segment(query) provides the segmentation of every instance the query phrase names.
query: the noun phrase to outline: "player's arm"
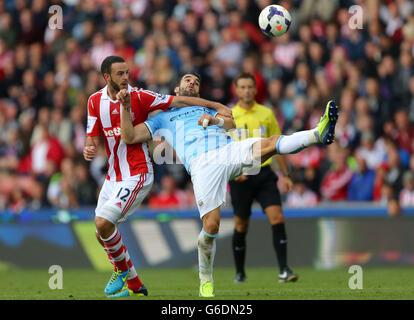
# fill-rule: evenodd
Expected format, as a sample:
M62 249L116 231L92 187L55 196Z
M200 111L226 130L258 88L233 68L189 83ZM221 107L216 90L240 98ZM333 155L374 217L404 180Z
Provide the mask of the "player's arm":
M100 133L98 121L98 116L93 104L93 100L91 97L88 99L87 110L87 124L86 137L84 145L83 154L85 161L92 161L95 156L96 156L97 152L100 142Z
M230 130L231 129L236 128L236 125L233 118L222 116L224 115L218 114L214 117L208 114L204 114L198 119L198 124L202 126L203 126L205 130L207 126L213 125L217 125L222 128L226 130Z
M232 110L228 107L220 103L212 101L197 97L185 96L173 96L173 98L171 104L172 105L176 107L180 107L199 106L210 108L216 110L219 114L224 116L225 117L232 118Z
M279 167L279 169L285 177L289 177L290 172L286 157L285 155L280 155L278 154L274 156L276 160Z
M279 155L277 154L274 156L278 165L279 169L282 173L283 177L282 184L286 192L290 192L292 190L293 186L293 182L290 176L290 169L288 164L286 155ZM270 121L269 130L270 135L281 135L282 133L276 118L273 113L272 113L270 117Z
M151 134L147 127L144 123L141 123L133 127L131 122L131 126L123 126L122 121L121 119L121 139L127 144L133 144L145 142L151 140Z
M93 159L96 155L99 144L99 136L87 136L85 140L85 143L83 151L83 155L85 160L88 161L92 161Z
M132 122L131 113L131 98L130 94L126 91L121 91L117 94L117 98L121 103L121 139L127 144L132 144L145 142L151 139L151 134L146 125L143 123L133 126Z

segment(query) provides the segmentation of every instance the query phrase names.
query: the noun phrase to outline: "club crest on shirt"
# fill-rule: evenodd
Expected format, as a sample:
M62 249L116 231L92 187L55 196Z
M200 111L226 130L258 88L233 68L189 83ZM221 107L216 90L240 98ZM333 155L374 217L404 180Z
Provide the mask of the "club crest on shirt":
M198 204L200 207L203 206L204 203L201 199L198 203Z

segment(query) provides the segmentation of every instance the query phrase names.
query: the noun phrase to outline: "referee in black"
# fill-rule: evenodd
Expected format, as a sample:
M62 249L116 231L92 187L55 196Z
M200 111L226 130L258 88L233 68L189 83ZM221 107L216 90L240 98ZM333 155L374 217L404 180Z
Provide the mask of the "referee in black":
M257 200L268 218L272 228L272 240L280 270L279 277L279 282L297 281L298 277L287 265L287 240L284 219L281 204L281 196L276 184L278 179L271 167L272 160L271 158L263 164L259 174L255 175L242 175L230 182L230 192L234 215L235 227L232 242L236 271L235 283L245 282L246 276L245 270L246 238L253 201ZM237 104L232 110L237 129L233 135L236 140L240 140L251 137L269 137L273 135L282 135L276 118L271 109L256 102L255 98L257 90L254 75L247 73L242 73L235 80L236 94L239 100ZM288 165L284 156L276 155L275 157L283 174L283 184L287 191L291 191L293 183L289 175Z

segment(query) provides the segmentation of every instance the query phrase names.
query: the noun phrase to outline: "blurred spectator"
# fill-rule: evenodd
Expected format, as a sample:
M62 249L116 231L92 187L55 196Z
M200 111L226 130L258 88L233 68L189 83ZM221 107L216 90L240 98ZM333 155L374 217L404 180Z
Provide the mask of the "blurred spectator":
M351 120L351 113L344 110L341 114L341 115L338 120L336 129L335 130L335 137L339 144L343 147L350 147L355 146L357 138L357 132L356 128L354 124Z
M218 18L216 13L212 11L208 11L203 17L203 22L202 20L203 27L208 33L209 34L211 43L213 47L218 45L220 43L221 39L220 31L219 27Z
M285 127L284 125L282 132L286 132L288 128L290 128L293 121L296 115L296 112L294 104L294 99L296 94L296 90L293 84L289 84L286 88L285 91L285 95L284 95L279 103L280 105L280 110L283 115L285 119Z
M318 202L318 198L317 194L308 188L306 184L305 179L302 175L298 178L294 179L294 185L293 189L287 196L286 202L287 206L294 207L299 207L306 208L316 206Z
M412 171L406 171L403 176L403 188L400 194L399 198L401 206L410 207L414 207L414 172Z
M285 72L281 66L277 64L271 52L265 52L262 57L262 63L261 72L263 76L265 81L269 84L272 80L286 80L284 79L285 75Z
M23 145L21 139L20 141L19 133L17 128L10 128L7 132L7 134L4 141L0 140L0 171L16 172L19 164L19 159L21 158L23 150Z
M411 76L409 84L409 93L407 102L407 106L408 110L410 123L414 123L414 76Z
M381 205L386 206L388 215L393 216L397 216L401 214L401 208L397 194L392 185L388 183L385 183L382 188L381 193Z
M361 146L357 150L358 154L365 159L368 169L376 169L382 162L386 154L385 144L383 140L379 140L375 141L375 137L373 133L369 131L362 133L361 140Z
M295 60L298 54L298 45L296 41L291 41L290 35L291 34L287 33L282 36L276 39L277 43L273 52L274 58L277 64L282 66L284 68L290 73L295 64Z
M393 198L389 200L387 206L387 212L389 216L398 216L402 214L401 206L398 200L399 199Z
M321 192L323 200L334 201L346 200L348 195L348 186L352 178L353 174L349 167L347 163L348 154L348 150L340 147L336 142L329 147L329 157L332 163L332 166L324 176L322 180L321 187Z
M358 166L356 171L352 177L352 178L348 187L348 195L347 199L350 201L373 201L373 196L375 177L375 171L367 168L366 162L364 158L357 155L356 158Z
M86 131L85 122L85 110L79 106L75 106L71 109L70 116L70 128L71 130L70 135L72 144L79 155L82 152L85 140L84 132Z
M263 104L265 99L266 99L267 93L267 85L259 67L259 61L257 56L255 55L244 56L242 63L242 72L253 74L255 78L257 91L255 99L258 103Z
M97 32L93 37L91 50L90 48L90 55L92 64L96 70L100 70L100 67L102 62L107 56L114 55L114 46L112 42L106 40L104 34L100 32Z
M375 124L375 131L378 136L381 131L382 126L385 122L390 117L391 113L389 102L381 93L379 83L377 79L373 78L367 78L365 85L365 92L369 107L371 116L376 119Z
M279 126L283 128L284 122L286 120L285 115L281 113L281 110L280 105L282 96L283 88L283 84L281 80L277 79L274 79L270 81L269 80L267 89L268 93L268 97L264 104L270 106L273 110L275 114L275 115L278 119Z
M396 126L397 140L399 147L400 147L409 153L413 152L414 150L411 149L411 143L414 139L414 126L410 122L408 114L405 109L401 109L396 111L394 115L395 124Z
M385 206L387 205L389 200L394 198L395 197L395 193L394 189L392 185L388 183L384 183L381 188L381 195L380 200L379 200L381 205Z
M384 163L378 167L375 172L375 177L373 191L373 200L378 202L383 200L382 199L382 189L385 182L385 177L387 173L387 167L386 163Z
M216 61L211 64L207 70L208 75L207 77L207 81L203 82L202 87L202 96L212 100L217 101L224 104L230 100L230 88L232 83L232 79L225 75L223 66L220 62Z
M97 185L100 187L102 186L106 178L107 172L107 157L106 152L104 146L100 145L98 148L96 157L93 160L90 165L90 172Z
M82 161L78 161L74 166L74 174L75 178L74 185L74 190L77 199L77 203L81 206L88 206L95 205L96 201L98 197L97 189L97 185L95 181L91 178L89 170L87 164Z
M317 18L322 19L327 22L331 20L335 11L337 5L337 1L321 0L302 0L300 7L300 20L306 22L313 18Z
M64 152L62 146L56 138L50 135L48 128L44 125L42 125L38 136L36 140L34 140L29 154L24 158L22 160L19 165L19 171L32 173L40 179L47 179L53 171L59 168L64 156Z
M65 116L63 110L59 109L53 109L50 116L49 131L51 135L57 138L64 149L68 147L73 143L72 138L72 122L70 118Z
M397 147L389 142L387 145L387 155L386 164L387 172L385 177L385 181L393 186L394 191L398 194L402 188L402 178L404 170L401 165L400 155L399 155Z
M161 180L161 189L159 193L151 197L148 204L150 208L155 209L179 208L188 207L188 201L186 195L186 193L182 191L177 188L176 183L174 179L171 175L164 175Z
M223 28L221 32L221 41L218 46L214 50L215 54L214 55L217 60L223 64L226 76L231 78L235 78L240 71L240 69L243 57L243 48L241 43L233 39L231 32L228 28Z
M229 29L233 36L233 39L245 43L246 47L250 44L254 48L260 47L265 41L265 36L255 25L248 21L244 20L239 8L236 10L232 10L229 15Z
M21 188L15 188L12 192L10 199L10 203L9 207L13 214L18 214L26 207L27 203L27 196L26 196Z
M64 209L76 208L78 205L78 201L74 187L75 181L78 177L74 175L74 164L71 158L65 158L62 162L61 171L55 173L51 178L48 186L47 193L47 198L50 204L54 207Z

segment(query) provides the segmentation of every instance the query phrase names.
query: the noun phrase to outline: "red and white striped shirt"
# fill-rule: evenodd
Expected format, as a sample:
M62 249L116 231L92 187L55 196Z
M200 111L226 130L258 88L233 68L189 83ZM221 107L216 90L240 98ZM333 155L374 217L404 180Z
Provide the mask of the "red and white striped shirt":
M108 158L108 170L106 179L113 181L121 181L136 175L147 172L153 172L152 165L149 154L147 143L142 143L126 145L121 139L120 118L121 109L119 101L111 99L108 95L107 90L107 86L90 96L88 102L87 136L103 136L106 151ZM128 90L131 95L131 113L133 126L146 121L150 112L161 109L165 111L171 104L173 96L160 94L147 90L140 89L128 86Z

